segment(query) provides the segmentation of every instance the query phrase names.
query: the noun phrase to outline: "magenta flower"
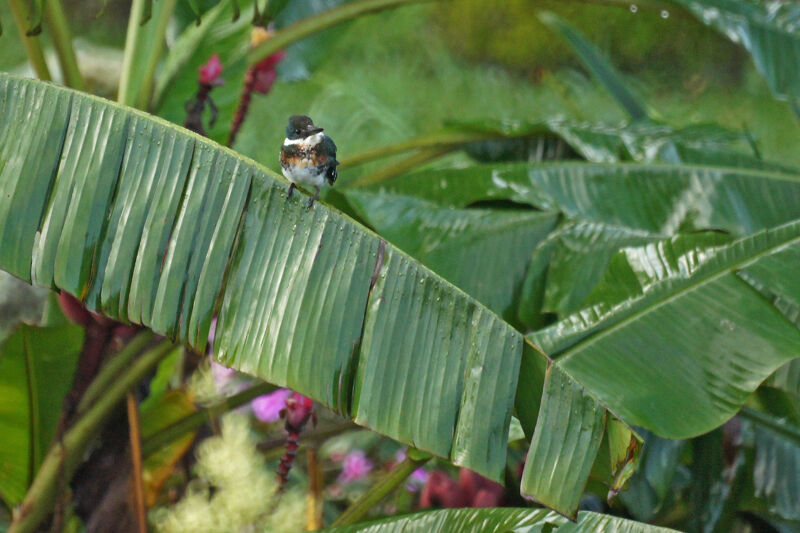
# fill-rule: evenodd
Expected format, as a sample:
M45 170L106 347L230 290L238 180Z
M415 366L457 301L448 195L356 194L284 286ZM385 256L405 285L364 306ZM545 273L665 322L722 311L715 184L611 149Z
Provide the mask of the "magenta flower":
M342 471L336 480L341 484L347 484L362 478L366 476L373 468L373 463L365 454L362 450L354 450L346 455L342 463Z
M255 415L260 421L268 423L274 422L280 419L280 413L286 406L286 401L293 392L288 389L279 389L271 393L260 396L254 399L250 404Z

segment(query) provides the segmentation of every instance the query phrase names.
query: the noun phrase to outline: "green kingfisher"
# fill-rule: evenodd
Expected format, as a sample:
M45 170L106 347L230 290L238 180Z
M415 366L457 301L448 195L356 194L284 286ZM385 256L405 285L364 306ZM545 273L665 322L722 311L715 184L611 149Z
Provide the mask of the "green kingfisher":
M283 174L291 183L288 190L287 200L291 196L296 185L314 185L316 192L306 205L309 210L320 194L320 188L326 181L332 186L338 176L336 154L337 149L332 139L323 133L323 128L315 126L309 117L301 115L290 116L286 130L286 137L281 148L280 159Z

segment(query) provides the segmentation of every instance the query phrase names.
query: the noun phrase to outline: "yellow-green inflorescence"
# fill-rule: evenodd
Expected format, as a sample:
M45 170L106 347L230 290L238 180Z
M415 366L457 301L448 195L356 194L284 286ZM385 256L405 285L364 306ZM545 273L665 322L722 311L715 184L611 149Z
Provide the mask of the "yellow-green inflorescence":
M208 438L198 446L195 478L188 485L186 495L177 503L169 507L156 508L149 515L155 531L162 533L272 532L296 532L304 530L305 502L303 493L296 489L285 491L276 503L277 480L275 472L268 468L256 447L256 441L250 428L248 418L243 414L231 413L224 416L221 422L221 435Z

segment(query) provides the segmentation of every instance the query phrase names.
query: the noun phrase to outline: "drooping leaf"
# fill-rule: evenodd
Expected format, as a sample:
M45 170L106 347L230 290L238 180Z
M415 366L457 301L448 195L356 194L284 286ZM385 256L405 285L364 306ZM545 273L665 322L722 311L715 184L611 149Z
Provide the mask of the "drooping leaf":
M21 502L55 434L64 397L69 390L82 345L83 331L79 326L68 324L59 326L39 328L23 325L0 345L0 433L0 496L10 508Z
M521 486L523 494L568 516L575 516L581 496L590 477L608 490L608 499L613 498L623 487L635 470L642 444L641 439L629 426L615 418L579 384L551 363L527 342L524 348L515 407L521 426L532 442L525 464Z
M717 426L734 414L753 390L777 368L800 355L800 331L774 306L737 273L741 270L761 271L764 280L800 243L800 222L793 222L716 248L704 256L700 254L681 256L670 240L626 250L615 267L637 274L630 294L638 294L613 305L600 304L586 309L532 335L530 340L555 358L555 362L627 423L644 427L663 437L684 438L703 433ZM794 283L784 289L789 292L797 290Z
M800 10L793 2L771 2L743 0L671 0L671 2L685 8L705 24L713 27L733 41L742 45L751 55L755 65L776 97L796 101L800 98L800 35L797 28L800 23Z
M557 367L550 365L547 372L538 420L526 461L521 483L522 493L567 516L574 518L605 430L605 410L578 385L567 376Z
M59 141L46 146L12 128L0 128L2 153L26 154L5 161L3 183L13 193L2 209L0 235L10 223L28 246L2 247L0 268L33 261L32 278L39 285L58 287L85 300L91 309L124 321L141 323L186 342L198 350L204 350L212 317L218 316L215 356L228 365L301 392L371 428L497 479L504 469L507 438L522 348L521 335L482 305L361 226L321 203L306 211L302 195L286 201L286 182L246 159L207 140L145 114L62 88L0 73L0 124L27 117L26 124ZM7 209L22 202L37 212L9 223ZM29 171L31 159L60 161L58 168L46 173ZM52 98L65 103L46 115L33 113ZM31 191L46 190L40 201L31 202ZM33 181L36 187L19 189L19 181ZM31 280L31 269L18 274Z
M556 225L556 215L528 210L469 209L463 210L444 208L430 202L409 197L348 191L345 195L359 217L382 235L430 268L508 320L514 316L514 302L534 248Z
M528 532L536 533L667 533L674 530L639 523L612 516L588 512L579 512L576 523L570 522L565 518L555 513L540 509L490 508L488 509L454 509L420 512L404 516L397 516L350 526L324 530L333 533L439 533L463 531L480 531L484 533Z
M595 79L604 86L626 112L635 120L644 120L648 118L648 113L645 105L631 90L611 63L602 54L597 48L583 37L578 30L552 12L542 12L538 16L543 23L566 40L578 56L583 64L592 74Z

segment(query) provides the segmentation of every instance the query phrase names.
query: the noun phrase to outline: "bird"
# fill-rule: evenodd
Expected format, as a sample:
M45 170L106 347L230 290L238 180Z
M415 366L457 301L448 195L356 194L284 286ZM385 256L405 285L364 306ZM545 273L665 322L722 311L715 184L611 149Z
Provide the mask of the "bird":
M323 128L314 125L312 119L304 115L294 115L289 118L286 128L286 137L281 147L280 160L283 175L291 182L288 190L287 199L291 197L296 185L313 185L317 191L308 202L306 208L310 209L318 198L321 186L326 182L333 185L338 176L337 167L339 163L336 159L337 148L332 139L323 133Z

